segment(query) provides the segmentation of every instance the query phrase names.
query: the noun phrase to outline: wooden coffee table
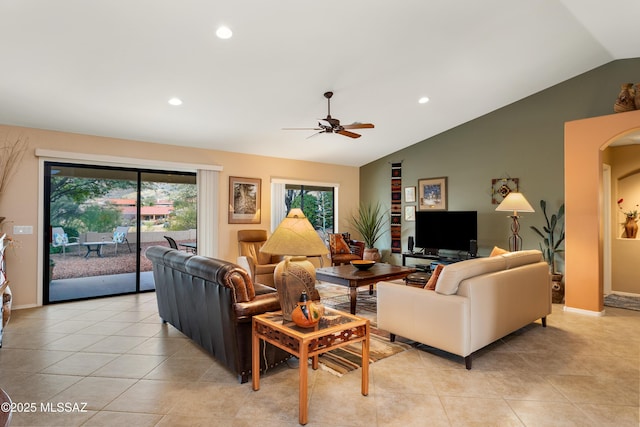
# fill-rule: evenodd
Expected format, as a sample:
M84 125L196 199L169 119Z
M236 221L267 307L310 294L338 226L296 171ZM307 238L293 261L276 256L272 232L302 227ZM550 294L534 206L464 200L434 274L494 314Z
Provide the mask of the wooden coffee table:
M363 286L372 285L380 281L400 279L404 278L409 274L415 272L416 268L398 266L382 263L377 263L368 270L359 270L351 265L343 265L316 269L316 279L344 286L349 288L350 298L350 313L355 314L356 310L357 288Z
M320 322L312 328L303 328L296 326L293 322L284 320L281 311L252 316L252 387L254 391L258 391L260 387L260 339L270 343L299 358L299 423L303 425L307 423L308 415L307 395L308 391L308 358L312 358L312 369L318 369L318 356L331 350L357 342L362 342L362 364L361 395L368 396L368 390L370 327L370 320L336 310L325 308L324 315Z

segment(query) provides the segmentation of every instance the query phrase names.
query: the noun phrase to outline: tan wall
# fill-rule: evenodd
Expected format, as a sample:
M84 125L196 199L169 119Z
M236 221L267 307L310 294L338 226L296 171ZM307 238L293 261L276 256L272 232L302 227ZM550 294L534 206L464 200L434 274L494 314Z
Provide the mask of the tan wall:
M602 184L602 151L614 140L630 132L640 128L640 110L565 123L565 192L566 226L565 261L566 307L599 312L603 310L603 267L602 263L603 223L602 205L600 201Z
M628 145L617 147L611 147L606 151L610 152L609 163L611 167L612 197L612 237L611 254L612 272L611 285L612 291L640 294L640 269L636 268L640 260L640 239L622 238L623 232L623 224L626 218L617 205L617 200L624 199L622 205L625 211L640 210L637 205L640 204L640 145Z
M35 149L48 149L94 155L120 156L129 158L186 163L219 165L224 168L220 175L220 189L218 254L220 258L234 262L237 254L236 231L248 225L227 224L227 213L229 176L260 178L262 182L262 208L261 223L249 227L270 230L270 204L271 200L270 181L272 177L335 183L339 183L340 224L344 223L345 215L357 208L359 197L359 168L216 151L67 133L6 126L0 126L0 141L12 140L20 136L29 138L29 150L0 201L0 215L7 218L3 231L11 233L14 225L32 225L35 232L31 235L21 235L16 245L7 251L7 268L16 307L37 305L38 287L42 286L38 263L38 237L42 227L38 222L38 211L42 196L38 194L39 182L39 162L35 155Z

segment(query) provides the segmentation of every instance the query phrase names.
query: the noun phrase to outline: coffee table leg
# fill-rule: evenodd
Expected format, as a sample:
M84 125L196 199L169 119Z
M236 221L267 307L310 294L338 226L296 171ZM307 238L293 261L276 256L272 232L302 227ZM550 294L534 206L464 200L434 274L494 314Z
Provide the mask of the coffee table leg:
M349 289L350 297L350 313L355 315L356 311L357 289L356 285L352 287L350 285Z

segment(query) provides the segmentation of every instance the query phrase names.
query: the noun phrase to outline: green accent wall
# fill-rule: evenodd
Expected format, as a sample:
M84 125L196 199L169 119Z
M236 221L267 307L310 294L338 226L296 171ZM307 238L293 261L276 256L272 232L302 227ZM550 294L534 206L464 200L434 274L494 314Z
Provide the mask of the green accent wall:
M480 117L370 163L360 168L360 197L362 202L379 201L390 208L390 163L402 162L402 187L418 186L418 179L447 176L448 210L478 210L478 242L480 255L487 255L494 245L507 248L511 219L503 212L495 212L496 205L491 203L491 183L493 178L519 178L519 189L535 209L536 213L523 213L520 222L524 249L539 249L539 238L529 229L531 225L543 226L544 218L539 205L540 199L546 199L549 212L555 212L564 200L564 122L611 114L622 83L640 83L640 58L611 62ZM401 264L401 255L390 255L390 236L388 232L376 244L383 253L384 260L396 264ZM406 252L408 236L414 235L414 223L402 219L402 249ZM403 196L403 207L418 203L406 203ZM423 120L430 120L427 111ZM471 95L467 102L474 102Z

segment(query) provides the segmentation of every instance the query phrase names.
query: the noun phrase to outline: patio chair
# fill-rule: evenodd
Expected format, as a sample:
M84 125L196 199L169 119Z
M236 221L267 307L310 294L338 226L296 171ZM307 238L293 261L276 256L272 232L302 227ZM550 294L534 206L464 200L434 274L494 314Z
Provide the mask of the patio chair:
M118 244L122 244L126 243L130 253L132 252L127 236L129 227L127 226L118 226L114 232L112 240L115 245L115 255L117 255Z
M61 247L62 249L63 257L65 256L67 247L79 247L79 241L78 237L69 237L62 227L52 227L52 237L51 241L52 247L56 248ZM70 241L74 239L76 241Z
M179 250L179 249L175 240L172 238L168 236L164 236L164 238L168 241L169 245L172 249Z

